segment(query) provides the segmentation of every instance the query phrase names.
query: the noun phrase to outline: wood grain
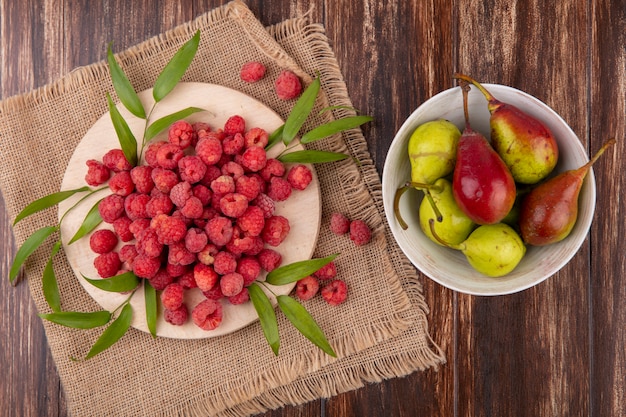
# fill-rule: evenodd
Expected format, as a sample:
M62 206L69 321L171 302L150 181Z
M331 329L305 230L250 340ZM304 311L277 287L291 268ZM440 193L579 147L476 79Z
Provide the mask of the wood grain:
M448 362L437 370L431 369L366 387L328 399L268 412L265 416L540 416L573 415L611 416L626 415L626 263L624 249L626 208L623 197L626 184L622 162L625 158L626 8L625 0L588 0L558 3L463 0L415 2L300 0L249 0L249 7L267 26L308 11L313 21L323 23L356 108L376 119L364 129L371 153L380 174L393 136L406 117L424 100L453 84L450 74L459 70L487 82L506 84L533 94L559 112L591 154L612 136L619 142L594 165L597 188L596 216L586 243L568 265L549 280L522 293L498 297L473 297L449 291L423 276L424 293L430 309L428 316L431 335L444 351ZM182 2L104 0L96 3L73 0L43 0L24 2L0 0L0 98L4 98L45 85L75 68L105 59L106 45L113 40L114 50L122 50L197 16L226 1L198 0ZM0 200L0 374L0 403L6 416L67 416L67 411L61 385L25 282L11 288L6 278L15 249L10 223Z

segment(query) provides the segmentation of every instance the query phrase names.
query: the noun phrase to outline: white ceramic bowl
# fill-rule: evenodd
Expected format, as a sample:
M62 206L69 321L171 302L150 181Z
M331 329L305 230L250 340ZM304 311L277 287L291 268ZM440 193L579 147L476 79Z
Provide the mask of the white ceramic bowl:
M559 271L576 253L585 239L591 224L594 212L596 195L593 171L589 172L581 189L578 219L570 235L561 242L541 247L528 246L527 253L520 263L511 273L499 278L491 278L478 273L470 266L461 252L437 245L429 240L422 232L419 225L418 209L423 194L414 190L406 191L399 202L403 219L408 223L408 230L402 230L394 215L393 206L395 191L410 178L410 164L407 152L407 144L412 133L421 123L440 118L447 119L463 130L464 124L462 93L459 86L444 91L427 100L412 113L398 131L388 151L383 170L383 198L386 217L396 241L409 259L421 272L447 288L468 294L481 295L500 295L514 293L536 285ZM558 114L536 98L514 88L493 84L482 84L500 101L512 104L545 123L553 133L558 143L560 155L555 173L579 167L588 161L588 157L578 137ZM471 127L489 137L489 114L484 96L473 86L469 94L469 110Z

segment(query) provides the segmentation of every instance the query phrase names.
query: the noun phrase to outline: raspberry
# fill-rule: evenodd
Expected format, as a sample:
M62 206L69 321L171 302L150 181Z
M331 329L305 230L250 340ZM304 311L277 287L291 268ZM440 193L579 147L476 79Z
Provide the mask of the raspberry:
M235 188L235 183L233 177L226 175L220 175L219 177L212 181L210 187L212 191L216 194L220 194L222 195L234 192L236 187Z
M243 195L250 201L254 200L258 196L261 191L261 185L259 181L258 177L254 176L243 175L236 179L235 184L235 191L238 193Z
M180 210L174 210L170 216L175 217L183 221L183 222L187 228L190 227L194 225L194 219L191 219L184 216Z
M258 172L265 166L267 161L267 157L265 149L260 147L251 147L246 149L242 155L241 160L241 165L248 170L252 172Z
M188 199L193 195L191 184L188 182L184 181L178 183L174 186L172 188L169 194L171 201L178 207L183 207Z
M230 136L228 136L222 141L223 153L227 155L235 155L239 154L244 147L244 136L240 133Z
M209 241L219 247L226 245L230 241L232 237L233 232L233 228L231 220L225 217L221 216L217 216L207 222L205 229L205 231L208 237Z
M252 243L248 249L243 252L243 254L253 256L257 256L264 247L264 243L261 237L259 236L255 236L257 237L251 237L251 239L250 239Z
M192 311L192 320L197 326L204 330L213 330L221 324L223 315L222 306L217 300L206 299L198 304Z
M167 143L166 141L158 141L150 144L147 148L145 154L145 158L146 162L150 167L155 168L159 166L157 159L157 153L160 147Z
M178 278L177 282L185 289L189 289L196 288L198 287L197 283L196 283L193 271L189 271L178 277Z
M232 177L235 181L243 175L244 175L244 170L242 166L237 163L233 161L229 161L221 167L222 176L223 175L227 175Z
M192 124L192 126L197 135L199 132L204 131L204 133L211 132L211 128L209 124L205 122L196 122Z
M267 194L261 193L253 200L252 204L260 208L263 212L265 218L267 219L273 216L275 211L275 205L274 201Z
M338 235L343 235L348 232L350 225L350 220L343 214L338 212L334 212L331 216L330 225L330 230L334 233Z
M197 183L204 178L206 171L206 166L198 156L185 156L178 161L179 175L182 181L187 181L192 184Z
M302 91L302 85L300 79L292 72L288 70L283 70L279 75L275 82L275 90L278 97L283 100L289 100L298 97Z
M212 207L208 206L204 208L201 217L193 220L193 224L197 227L203 229L205 228L208 221L209 220L217 216L218 214L216 210Z
M245 120L241 116L237 115L233 115L227 120L224 126L223 130L225 135L229 136L237 134L237 133L244 134L245 130Z
M256 258L248 256L244 256L238 261L236 271L241 274L244 280L244 287L246 287L253 283L258 277L261 271L261 266L259 262Z
M200 200L204 207L210 203L212 194L211 190L207 187L201 184L198 184L192 187L192 194Z
M163 313L164 320L169 323L173 325L182 326L187 322L189 313L186 305L182 304L179 308L175 310L171 310L165 309Z
M94 260L94 266L98 273L100 277L105 278L109 278L116 275L120 269L122 264L117 252L110 252L98 255Z
M130 172L132 182L135 184L135 188L138 193L149 194L154 187L154 182L152 179L151 174L153 169L151 166L141 165L133 168Z
M214 261L214 257L218 250L217 246L211 243L209 243L197 254L198 258L198 261L206 265L212 265Z
M119 254L120 260L123 264L123 266L130 270L133 270L133 266L134 260L138 253L134 244L126 244L120 249Z
M353 220L350 224L350 238L354 243L355 245L360 246L367 244L371 238L371 232L369 228L365 222L361 220Z
M105 197L98 205L98 211L104 222L109 223L113 223L117 219L123 215L124 211L124 197L114 194L112 194Z
M312 274L316 277L321 280L329 280L335 278L337 274L336 266L334 262L332 261L327 264Z
M268 196L275 201L285 201L290 197L292 190L290 183L285 179L281 177L272 177L269 182L267 192Z
M249 301L250 299L248 289L244 287L239 293L233 296L228 297L228 300L230 304L236 305L240 305L245 303Z
M206 246L208 242L208 238L206 234L203 230L196 228L190 228L187 232L185 239L185 248L190 252L194 253L198 253L202 251Z
M262 232L261 236L265 243L275 247L280 245L287 235L290 229L290 227L288 219L284 217L279 215L275 215L266 220L264 228Z
M151 222L150 227L155 230L158 237L158 241L163 244L168 245L179 242L184 238L187 232L187 227L183 220L179 217L169 216L165 214L159 214L152 219Z
M289 171L287 175L287 180L294 189L301 190L305 190L312 180L312 172L306 165L299 164L292 167Z
M190 219L197 219L201 218L204 212L204 208L202 203L198 197L192 196L187 200L185 204L180 210L182 215Z
M297 281L295 292L296 297L303 301L308 300L312 298L318 293L319 289L319 282L315 277L311 276L307 276Z
M167 272L173 277L177 278L189 272L189 267L185 265L176 265L168 263L167 263L165 267Z
M161 291L165 290L168 286L174 282L174 277L164 268L160 268L154 275L154 276L148 279L150 283L156 291Z
M179 283L173 282L165 287L165 288L161 294L161 302L164 308L170 310L176 310L183 305L183 293L184 289Z
M160 256L163 250L163 244L159 240L156 232L152 228L148 228L140 232L137 238L136 246L138 253L151 257L155 258Z
M183 149L179 146L171 143L167 143L158 148L156 155L158 166L159 166L165 169L173 170L178 166L178 162L184 157Z
M265 76L266 68L261 62L255 61L251 61L244 64L241 68L240 72L240 76L241 80L249 83L253 83L259 81Z
M175 185L179 183L178 175L173 171L165 169L159 167L152 170L151 176L156 188L163 193L169 194L171 190Z
M207 165L214 165L221 159L223 150L220 140L213 136L203 136L199 139L195 149L196 151L196 155Z
M196 133L194 129L191 124L183 120L179 120L171 125L168 132L168 141L172 144L176 145L183 149L187 148L193 143Z
M168 262L177 265L189 265L193 264L196 260L196 255L185 248L184 242L177 242L179 243L170 244L168 248Z
M149 195L145 194L132 193L124 199L124 208L127 216L132 220L134 220L148 217L147 212L147 205L151 198Z
M249 206L246 210L237 220L237 224L243 232L245 232L250 236L259 236L263 230L265 224L265 220L263 210L257 206Z
M90 247L95 253L100 254L104 254L112 251L116 247L118 242L118 238L116 234L112 231L107 229L101 229L96 231L91 235L90 240Z
M159 193L155 193L150 199L146 205L146 215L151 218L152 218L160 214L170 214L172 211L174 206L169 196L165 194Z
M221 251L214 255L214 260L213 267L216 273L220 275L223 275L235 272L237 267L237 261L234 255L227 251Z
M110 179L109 184L109 188L113 193L124 197L127 196L133 192L135 188L134 184L131 178L130 171L122 171L117 173Z
M221 198L219 207L222 213L228 217L237 218L241 216L244 213L248 206L248 200L244 195L236 193L228 193Z
M145 278L149 279L155 276L159 270L161 263L160 258L155 258L140 254L138 254L135 258L133 262L133 271L137 277Z
M234 232L232 240L228 242L226 246L227 250L236 255L241 255L246 252L252 249L255 243L254 238L250 236L245 236L241 235L241 231L236 234Z
M126 158L122 150L120 149L112 149L106 153L103 157L102 161L105 166L114 172L127 171L131 170L132 166Z
M222 276L219 282L221 290L224 296L229 297L234 296L240 293L243 289L244 281L242 275L236 272L233 272Z
M257 256L257 258L261 266L261 268L268 272L270 272L280 266L282 262L282 255L278 252L270 248L265 248L261 250Z
M205 291L202 292L204 296L208 299L213 300L219 300L223 298L224 298L224 296L219 285L215 285L212 289Z
M87 174L85 176L85 180L88 185L93 186L98 186L103 184L110 179L110 170L103 164L96 160L92 159L85 162L88 168ZM243 137L242 139L242 145L243 143Z
M251 147L256 146L263 148L268 144L269 136L267 132L263 128L254 127L244 134L244 140L245 138L244 145L247 148Z
M264 181L269 181L273 176L282 177L286 171L285 167L283 163L277 159L273 158L267 159L265 167L259 172Z
M141 218L143 219L137 219L133 221L132 222L129 227L129 231L132 233L135 238L138 238L139 234L150 226L150 220L146 218Z
M345 282L340 280L333 280L322 288L321 293L324 300L329 304L334 306L338 305L342 303L346 300L348 288Z

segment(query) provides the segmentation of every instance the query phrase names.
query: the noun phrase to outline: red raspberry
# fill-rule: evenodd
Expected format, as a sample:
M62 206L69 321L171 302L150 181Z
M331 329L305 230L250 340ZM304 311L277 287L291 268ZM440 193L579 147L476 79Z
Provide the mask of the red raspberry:
M98 273L100 277L105 278L109 278L116 275L119 271L122 264L117 252L110 252L98 255L94 260L94 266Z
M201 131L202 131L206 132L204 133L211 132L211 128L209 124L205 122L196 122L192 124L192 126L195 132L198 133Z
M132 222L129 227L130 232L132 233L135 238L138 238L139 234L150 226L150 220L146 218L141 218L143 219L137 219L133 221Z
M222 141L223 153L227 155L235 155L239 154L244 147L244 137L241 133L237 133L234 135L228 136Z
M159 240L156 232L152 228L148 228L139 233L137 239L136 246L138 253L154 258L159 257L163 251L163 244Z
M350 224L350 238L354 243L355 245L360 246L367 244L371 238L371 232L369 228L365 222L361 220L353 220Z
M267 157L265 149L260 147L253 147L247 148L241 156L241 165L248 170L252 172L257 172L261 170L265 166L267 161Z
M278 97L283 100L289 100L298 97L302 91L302 84L299 78L292 72L288 70L283 70L279 75L275 82L275 90Z
M241 116L237 115L232 115L226 122L223 129L225 135L228 136L234 135L238 133L244 134L245 130L245 120Z
M132 240L134 236L130 230L130 226L133 222L125 215L123 215L117 219L112 223L115 233L122 242L128 242Z
M227 175L232 177L235 181L239 178L244 175L244 170L242 166L237 163L233 161L229 161L221 167L222 176L223 175Z
M189 267L185 265L176 265L168 263L167 263L165 267L167 272L173 277L177 278L180 277L186 273L189 272Z
M135 184L135 188L138 193L149 194L153 190L154 186L154 182L152 179L151 174L153 169L151 166L141 165L133 168L130 172L131 180Z
M106 167L115 172L128 171L132 169L132 166L126 158L122 150L120 149L112 149L106 153L103 157L103 163Z
M192 184L200 182L204 178L206 171L207 167L198 156L185 156L179 160L178 164L179 174L182 181L187 181Z
M350 220L343 214L338 212L334 212L331 216L330 225L330 230L334 233L338 235L343 235L348 232L350 225Z
M99 202L98 207L99 213L105 223L113 223L117 219L123 215L124 211L124 197L114 194L112 194L105 197Z
M110 170L103 164L97 160L91 159L86 162L88 169L85 179L86 183L91 186L98 186L103 184L110 179ZM242 139L242 145L243 143L243 137Z
M269 182L267 191L267 195L275 201L285 201L290 197L292 190L291 184L285 179L281 177L272 177Z
M231 239L233 234L233 228L232 221L225 217L221 216L217 216L207 222L205 229L205 231L208 237L209 241L219 247L226 245Z
M201 217L193 220L193 224L197 227L203 229L205 228L208 221L209 220L217 216L218 212L212 207L208 206L204 208Z
M157 158L157 153L160 147L169 142L165 141L158 141L150 144L147 148L145 154L145 158L146 162L150 167L155 168L159 166Z
M238 218L244 213L248 206L248 200L244 195L236 193L228 193L221 198L219 207L222 213L227 216L233 218Z
M282 255L278 252L270 248L264 248L258 253L257 258L261 266L265 271L270 272L280 266L282 262Z
M169 216L165 214L159 214L152 219L151 222L150 227L155 230L158 237L158 241L163 244L168 245L179 242L184 238L187 232L187 227L184 221L180 217Z
M210 187L212 191L216 194L223 195L234 192L236 187L235 188L235 183L233 177L226 175L222 175L212 181Z
M177 283L178 282L185 289L189 289L196 288L198 287L197 283L196 283L193 271L189 271L178 277Z
M236 236L234 233L233 237L229 243L227 243L226 247L228 251L238 256L251 250L255 244L254 237L241 235L239 232Z
M219 282L221 290L224 296L229 297L234 296L240 293L243 289L244 281L242 275L236 272L233 272L222 276Z
M107 229L101 229L96 231L91 235L90 240L90 247L95 253L100 254L104 254L112 251L117 246L118 242L118 238L116 234L112 231Z
M183 297L184 289L179 283L173 282L166 287L161 294L161 302L164 308L170 310L176 310L183 305Z
M273 158L267 159L265 167L259 172L264 181L268 182L273 176L282 177L286 171L285 167L283 163L277 159Z
M263 148L268 145L269 136L267 132L263 129L258 127L254 127L245 133L244 140L245 138L244 145L247 148L257 146Z
M151 176L156 188L162 193L169 194L171 190L175 185L179 183L179 179L177 173L171 170L158 167L153 169Z
M135 187L133 182L131 178L130 171L122 171L117 173L110 179L109 184L109 188L113 193L124 197L127 196L133 192Z
M133 270L133 266L134 260L138 254L138 253L134 244L126 244L120 249L119 254L120 260L123 264L123 266L129 270Z
M165 194L159 193L155 193L151 198L146 205L146 215L151 218L152 218L160 214L170 214L172 211L174 206L169 196Z
M240 71L240 79L251 84L260 80L265 76L266 68L261 62L255 61L250 61L243 65Z
M204 207L210 203L212 194L211 190L207 187L201 184L197 184L192 187L192 194L200 200Z
M162 291L166 289L170 284L174 282L174 277L168 272L166 268L160 268L154 275L154 276L148 279L153 288L158 291Z
M186 305L182 304L179 308L175 310L171 310L165 309L163 313L164 320L172 325L181 326L187 322L189 313Z
M246 210L237 220L237 224L242 231L246 233L250 236L259 236L263 230L265 224L265 220L263 210L257 206L249 206Z
M180 210L181 214L187 218L192 219L200 219L204 212L204 207L202 203L198 197L192 196L187 200L185 204Z
M273 216L275 211L275 205L274 200L267 195L263 193L261 193L253 200L252 204L260 208L263 212L265 218L267 219Z
M253 283L258 277L261 271L261 266L259 262L256 258L249 256L245 256L238 260L236 271L241 274L244 280L244 287L246 287Z
M185 248L184 242L177 242L168 246L168 262L177 265L189 265L193 264L196 260L196 255Z
M168 132L168 138L169 142L180 147L180 148L184 149L188 147L193 143L196 133L192 125L187 122L183 120L179 120L171 125Z
M188 199L193 195L191 184L189 182L183 181L173 186L169 194L171 201L178 207L183 207Z
M196 151L196 155L207 165L214 165L221 159L223 151L221 141L214 136L203 136L199 139L195 149Z
M279 215L275 215L266 220L264 228L262 232L261 236L265 243L275 247L280 245L287 236L289 232L290 228L288 219L284 217Z
M172 170L178 166L178 162L183 158L184 154L183 149L179 146L171 143L167 143L158 148L156 156L158 165L162 168Z
M207 299L198 304L192 311L192 320L197 326L204 330L213 330L221 324L223 315L221 303L215 300Z
M312 298L318 293L319 289L319 281L315 277L311 276L307 276L297 281L295 293L296 297L303 301L308 300Z
M196 228L190 228L187 232L185 239L185 248L190 252L194 253L198 253L202 251L206 246L208 242L208 238L206 234L203 230Z
M334 262L332 261L331 261L313 274L315 277L321 280L329 280L335 278L337 274L336 266Z
M185 217L180 210L174 210L171 215L173 217L180 218L178 219L182 220L186 227L192 227L195 221L196 220Z
M221 289L219 285L215 285L212 289L205 291L202 292L204 296L208 299L212 300L216 300L216 301L221 299L225 297L224 296L221 291Z
M259 254L264 247L264 243L261 237L259 236L255 236L257 237L250 237L252 242L251 246L246 250L242 253L250 256L255 256Z
M312 172L306 165L299 164L292 167L289 171L287 177L288 181L294 189L301 190L305 190L312 180Z
M228 300L230 304L235 305L240 305L245 303L249 301L250 299L248 289L244 287L237 295L232 296L228 297Z
M261 185L257 176L243 175L236 179L235 184L235 191L240 194L242 194L250 201L254 200L258 196L261 191Z
M214 261L214 257L219 250L213 243L209 243L197 254L198 258L198 261L206 265L212 265Z
M127 216L132 220L134 220L148 217L147 210L147 205L151 198L149 195L143 194L133 193L125 198L124 203L124 208Z
M214 255L214 260L213 267L216 273L220 275L228 274L236 271L237 265L237 261L234 255L227 251L221 251Z
M344 281L338 280L333 280L322 288L321 293L324 300L329 304L334 306L338 305L342 303L346 300L348 290L347 285Z
M140 254L138 254L135 258L133 262L133 271L137 277L145 278L149 279L155 276L159 270L161 263L160 258L155 258Z

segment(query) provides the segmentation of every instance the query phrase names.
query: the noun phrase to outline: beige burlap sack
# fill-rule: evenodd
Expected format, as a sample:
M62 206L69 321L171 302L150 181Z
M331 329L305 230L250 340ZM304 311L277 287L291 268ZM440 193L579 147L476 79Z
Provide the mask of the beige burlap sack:
M431 341L427 331L426 306L416 272L397 247L384 220L379 179L359 129L315 144L314 148L348 152L359 161L358 165L349 160L316 167L322 194L322 225L314 256L320 257L340 252L336 267L351 289L348 302L332 308L319 299L305 304L327 335L339 358L333 359L309 343L280 314L281 354L276 358L267 345L258 322L224 337L195 340L155 339L133 328L109 350L85 362L75 362L69 358L84 356L102 330L75 330L43 322L72 415L154 416L159 415L250 415L287 404L296 404L354 389L365 383L402 375L444 363L441 351ZM202 36L197 56L182 80L218 84L237 89L261 101L285 118L294 104L277 99L272 84L281 69L290 68L308 82L319 72L323 94L317 105L351 105L342 77L321 25L309 24L305 17L287 21L266 30L242 2L235 1L117 55L136 90L150 89L158 74L177 49L199 29ZM72 152L91 125L108 110L104 94L114 92L105 62L77 69L57 82L24 95L7 99L0 104L0 157L5 165L0 174L0 185L11 220L30 201L57 191ZM65 311L92 311L100 308L84 290L61 253L54 262ZM336 210L366 221L373 230L373 240L365 247L356 247L347 238L334 236L329 229L330 214ZM42 294L41 275L53 243L45 243L25 264L25 276L39 311L50 312ZM57 212L51 208L19 223L14 229L18 246L39 227L56 224ZM266 79L252 85L241 82L238 69L249 60L259 60L267 65ZM327 122L330 112L312 119L311 125ZM333 115L338 118L352 113L341 107ZM23 166L35 166L25 181Z

